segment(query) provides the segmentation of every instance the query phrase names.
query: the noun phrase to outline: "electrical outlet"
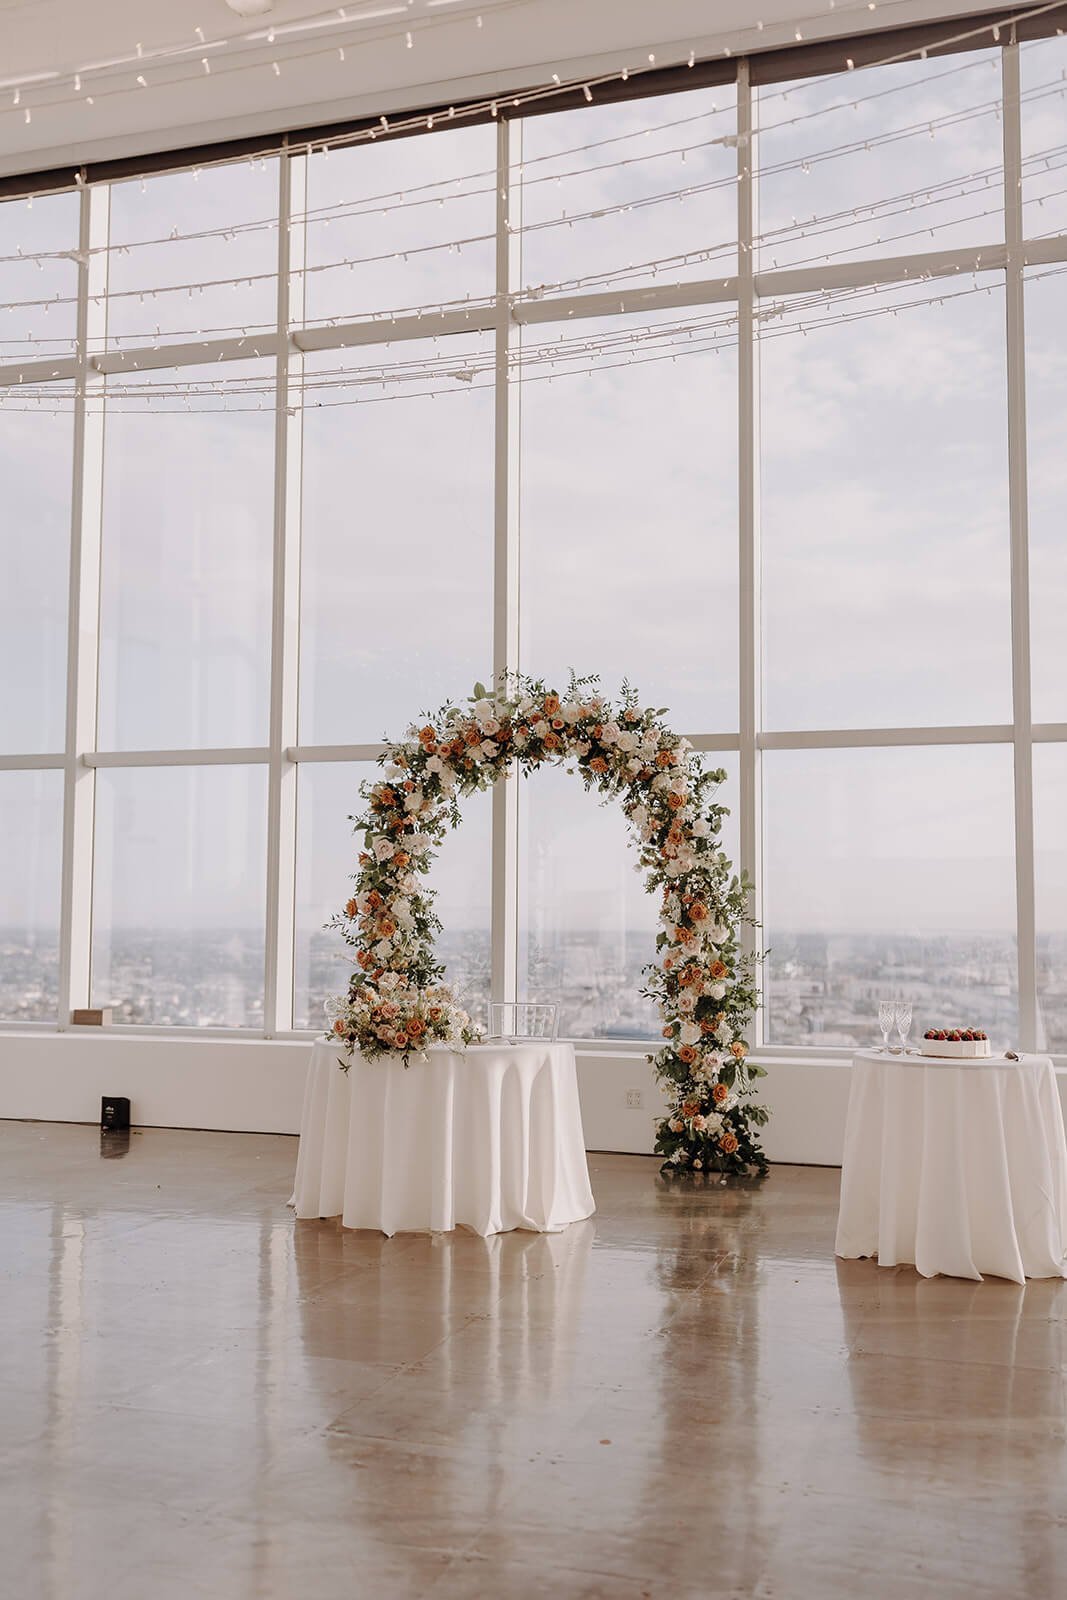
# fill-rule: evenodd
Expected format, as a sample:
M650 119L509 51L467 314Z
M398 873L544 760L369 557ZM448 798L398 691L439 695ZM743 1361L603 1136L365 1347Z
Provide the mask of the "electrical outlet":
M626 1107L629 1109L642 1109L642 1091L639 1089L628 1089L626 1092Z

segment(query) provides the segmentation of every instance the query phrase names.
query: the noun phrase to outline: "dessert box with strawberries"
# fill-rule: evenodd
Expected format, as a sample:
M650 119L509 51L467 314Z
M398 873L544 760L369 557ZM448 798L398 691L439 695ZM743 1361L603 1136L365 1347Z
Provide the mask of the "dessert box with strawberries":
M983 1031L974 1029L928 1029L920 1043L921 1053L926 1056L948 1059L973 1059L990 1057L991 1049L987 1036Z

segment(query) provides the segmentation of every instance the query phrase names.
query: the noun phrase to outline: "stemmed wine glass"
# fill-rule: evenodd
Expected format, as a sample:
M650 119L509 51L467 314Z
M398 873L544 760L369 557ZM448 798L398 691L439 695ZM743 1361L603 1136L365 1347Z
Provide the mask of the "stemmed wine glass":
M883 1038L882 1050L887 1053L889 1049L889 1036L895 1021L895 1003L891 1000L882 1000L879 1004L878 1019Z
M902 1053L907 1053L907 1041L912 1023L912 1003L907 1001L898 1001L895 1005L895 1020L897 1033L900 1041L900 1048Z

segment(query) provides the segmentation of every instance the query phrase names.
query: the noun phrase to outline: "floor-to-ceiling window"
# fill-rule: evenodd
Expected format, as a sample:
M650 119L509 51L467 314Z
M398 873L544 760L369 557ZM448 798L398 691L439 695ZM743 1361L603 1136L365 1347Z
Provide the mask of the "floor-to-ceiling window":
M558 679L598 671L612 693L626 677L724 772L728 852L753 875L766 958L759 1042L776 1050L845 1048L867 1039L882 994L910 994L919 1020L984 1024L996 1040L1067 1051L1067 884L1063 825L1067 742L1062 331L1067 322L1066 41L986 36L973 49L782 81L751 57L728 84L353 143L132 180L0 205L0 480L3 490L0 745L0 1022L56 1024L77 1004L108 1004L119 1024L283 1032L319 1026L324 998L344 984L343 947L324 928L355 864L350 819L384 738L506 664ZM656 925L617 815L555 772L474 803L435 867L448 974L476 1009L494 992L560 998L563 1030L576 1038L647 1039L656 1019L639 992Z

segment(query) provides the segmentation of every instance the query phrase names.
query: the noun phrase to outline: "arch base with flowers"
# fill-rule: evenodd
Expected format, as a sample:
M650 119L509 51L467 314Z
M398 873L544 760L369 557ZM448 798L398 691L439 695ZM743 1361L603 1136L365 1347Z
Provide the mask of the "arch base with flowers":
M433 944L441 925L433 910L434 893L422 881L446 832L461 821L459 800L504 778L515 765L527 775L544 764L565 765L591 790L619 801L630 824L648 891L662 897L656 961L646 967L643 994L658 1003L664 1044L650 1058L670 1107L658 1126L655 1147L668 1174L708 1171L764 1175L768 1167L755 1131L767 1121L767 1109L751 1099L762 1068L750 1061L744 1035L756 1006L755 958L741 952L740 929L747 917L749 882L734 872L718 841L725 809L712 798L726 774L711 769L626 685L617 704L600 692L598 678L572 679L563 693L538 680L505 672L493 690L479 683L465 705L448 704L409 727L405 740L389 746L380 761L385 773L360 789L367 808L353 820L362 840L352 897L331 923L355 950L355 967L345 996L327 1004L331 1039L364 1056L409 1060L434 1042L462 1047L479 1034L445 983Z

